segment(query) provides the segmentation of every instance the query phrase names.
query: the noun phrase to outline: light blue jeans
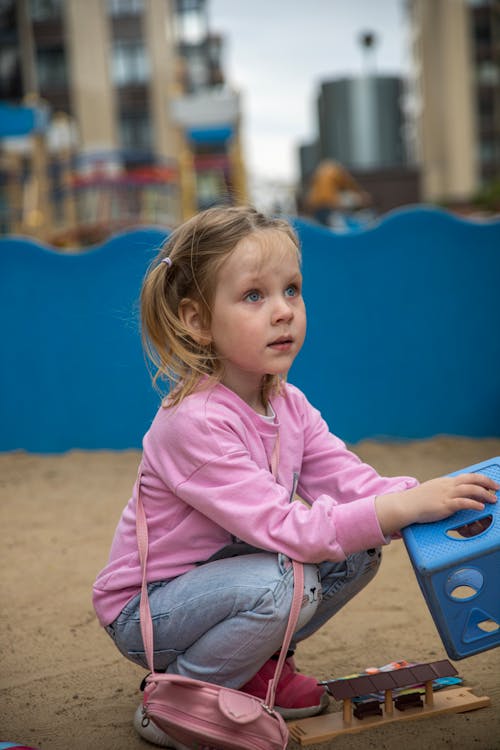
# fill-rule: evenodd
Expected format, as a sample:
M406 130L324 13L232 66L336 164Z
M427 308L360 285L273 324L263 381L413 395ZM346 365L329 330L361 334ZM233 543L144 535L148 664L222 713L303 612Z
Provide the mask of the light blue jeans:
M286 556L263 552L217 560L205 564L169 581L151 583L148 588L153 624L155 669L227 686L236 689L248 682L260 668L281 646L287 624L293 592L293 568ZM292 645L310 636L334 615L372 579L379 567L381 556L380 548L352 555L342 562L304 566L305 581L303 605ZM147 669L140 628L138 595L128 603L115 621L106 629L120 651L129 659Z

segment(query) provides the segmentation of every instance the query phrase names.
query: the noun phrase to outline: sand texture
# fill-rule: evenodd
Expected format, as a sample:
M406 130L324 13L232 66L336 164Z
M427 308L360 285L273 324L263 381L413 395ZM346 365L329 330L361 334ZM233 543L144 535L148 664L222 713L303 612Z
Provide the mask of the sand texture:
M91 605L91 584L105 562L116 523L130 492L139 459L139 452L74 452L45 457L18 452L0 454L1 598L0 741L15 741L46 750L138 750L151 747L136 736L130 720L140 699L139 684L144 672L123 658L96 622ZM384 550L382 567L374 582L296 653L300 669L321 678L338 677L395 660L434 661L447 656L421 594L402 541L395 541ZM340 750L419 750L426 748L497 750L500 746L500 649L495 649L454 663L460 674L476 695L489 695L493 706L472 712L392 724L309 747ZM361 442L352 448L384 474L409 474L424 480L500 454L500 440L439 437L429 440L394 443ZM331 711L341 707L332 701Z

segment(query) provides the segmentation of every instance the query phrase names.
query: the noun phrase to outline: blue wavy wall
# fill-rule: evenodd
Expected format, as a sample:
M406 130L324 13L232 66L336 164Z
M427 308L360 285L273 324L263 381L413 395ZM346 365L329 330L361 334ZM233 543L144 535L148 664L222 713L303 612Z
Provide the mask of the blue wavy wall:
M351 443L367 437L420 438L443 433L472 436L500 436L500 222L469 222L431 208L413 208L392 213L373 229L338 235L299 220L296 224L303 246L304 293L308 310L308 339L290 374L290 380L301 387L327 420L332 431ZM0 450L24 449L35 452L61 452L72 448L119 449L138 447L160 401L152 388L140 346L137 300L143 275L167 232L152 227L116 236L100 248L76 255L61 254L21 238L0 238L0 300L3 354L0 375Z

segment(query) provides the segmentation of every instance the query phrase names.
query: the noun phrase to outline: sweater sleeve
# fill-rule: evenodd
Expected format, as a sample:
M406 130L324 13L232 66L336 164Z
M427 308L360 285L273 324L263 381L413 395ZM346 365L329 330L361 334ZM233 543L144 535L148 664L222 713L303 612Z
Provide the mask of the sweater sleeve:
M349 554L359 549L359 538L365 538L377 528L382 536L375 509L375 498L380 495L406 490L418 485L418 479L406 476L386 477L379 475L373 467L365 463L354 453L347 448L344 442L330 432L320 413L309 404L304 397L303 405L304 435L304 452L297 493L307 502L313 506L325 496L329 496L336 505L335 513L338 538L342 540L342 546L345 553Z

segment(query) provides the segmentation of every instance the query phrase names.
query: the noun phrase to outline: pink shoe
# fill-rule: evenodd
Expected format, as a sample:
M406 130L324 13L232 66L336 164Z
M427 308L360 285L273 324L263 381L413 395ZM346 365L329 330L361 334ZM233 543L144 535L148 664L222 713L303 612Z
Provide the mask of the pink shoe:
M286 719L298 719L316 715L325 710L329 703L329 698L323 686L318 685L315 678L302 675L296 671L293 658L287 658L276 691L276 702L275 709ZM261 668L252 679L239 689L260 699L265 699L269 682L273 677L277 663L277 659L269 659Z

